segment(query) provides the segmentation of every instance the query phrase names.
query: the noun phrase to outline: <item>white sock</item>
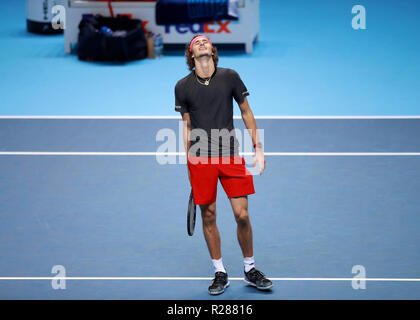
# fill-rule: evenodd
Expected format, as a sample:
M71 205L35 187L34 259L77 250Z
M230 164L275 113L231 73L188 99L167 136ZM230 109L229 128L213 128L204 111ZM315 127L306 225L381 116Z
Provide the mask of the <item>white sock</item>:
M251 269L255 267L255 263L254 256L250 257L248 257L244 258L244 264L245 272L249 272Z
M213 267L214 267L214 271L215 273L218 272L222 272L226 273L226 271L223 265L222 258L221 258L217 260L212 259Z

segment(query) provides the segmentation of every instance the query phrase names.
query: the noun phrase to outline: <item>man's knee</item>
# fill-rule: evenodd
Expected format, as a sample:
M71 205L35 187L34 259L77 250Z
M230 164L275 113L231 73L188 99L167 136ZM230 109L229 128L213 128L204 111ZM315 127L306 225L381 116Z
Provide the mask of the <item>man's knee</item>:
M235 219L238 224L238 225L242 226L250 224L249 223L249 217L248 210L245 208L240 208L236 210L235 209L234 215L235 213Z
M211 203L213 204L206 205L202 205L200 206L203 222L205 224L211 224L215 223L216 219L216 208L215 203Z

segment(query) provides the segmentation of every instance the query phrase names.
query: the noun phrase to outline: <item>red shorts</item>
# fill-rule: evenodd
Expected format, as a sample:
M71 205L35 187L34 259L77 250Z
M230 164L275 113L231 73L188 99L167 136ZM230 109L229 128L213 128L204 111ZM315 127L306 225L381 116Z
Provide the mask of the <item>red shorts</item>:
M253 178L250 172L245 168L245 161L241 156L229 157L216 157L210 158L204 157L188 156L188 166L195 205L209 204L216 201L218 179L219 179L228 197L229 198L243 196L255 193L253 182Z

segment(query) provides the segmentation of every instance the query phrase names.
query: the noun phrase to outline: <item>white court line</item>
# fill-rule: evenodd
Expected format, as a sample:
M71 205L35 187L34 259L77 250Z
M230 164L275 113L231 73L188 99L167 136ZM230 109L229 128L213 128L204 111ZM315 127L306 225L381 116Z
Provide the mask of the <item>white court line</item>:
M14 155L23 156L185 156L185 152L54 152L20 151L0 151L0 156ZM265 152L264 156L358 156L356 157L363 156L420 156L420 152ZM251 156L255 154L252 152L240 152L240 156Z
M192 281L211 280L214 278L208 277L0 277L0 280L105 280L147 280L182 281ZM268 278L273 281L366 281L389 282L420 282L420 278L272 278ZM233 277L228 280L237 281L243 280L243 278Z
M174 116L88 116L66 115L60 116L46 115L42 116L38 115L30 115L26 116L0 116L0 119L109 119L113 120L124 119L152 119L156 120L167 119L182 119L180 115ZM420 119L420 115L382 116L332 116L334 115L326 116L272 116L268 115L266 116L262 116L254 115L255 119L320 119ZM242 116L234 116L233 119L242 119Z
M190 281L211 280L214 278L208 277L0 277L0 280L182 280ZM265 152L265 156L420 156L420 153L414 152L313 152ZM168 155L185 156L185 153L177 152L168 153L146 152L17 152L0 152L0 155L81 155L130 156L151 156ZM181 119L181 116L0 116L0 119L177 119ZM256 119L420 119L420 116L255 116ZM395 282L420 282L420 279L414 278L269 278L273 281L372 281ZM236 281L244 280L242 278L229 278L229 280ZM249 151L248 153L241 153L241 155L254 155ZM241 116L234 116L234 119L241 119Z
M181 156L186 154L178 152L156 153L158 152L38 152L2 151L0 155L42 155L71 156L69 155L82 156L92 155L101 156ZM419 156L420 152L265 152L265 156ZM0 116L0 119L176 119L180 120L181 116ZM256 119L420 119L420 116L414 116L409 116L255 116ZM241 156L253 155L253 152L242 152ZM241 119L241 116L234 116L234 119Z

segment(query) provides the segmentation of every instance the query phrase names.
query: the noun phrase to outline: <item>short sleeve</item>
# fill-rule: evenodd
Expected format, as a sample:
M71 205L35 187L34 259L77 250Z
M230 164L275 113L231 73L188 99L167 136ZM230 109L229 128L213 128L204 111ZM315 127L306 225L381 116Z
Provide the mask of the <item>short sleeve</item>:
M188 104L186 103L185 94L183 88L180 83L177 83L175 87L175 111L180 112L181 114L189 112Z
M233 97L238 104L240 104L244 101L245 97L249 95L249 93L245 85L236 71L232 70Z

